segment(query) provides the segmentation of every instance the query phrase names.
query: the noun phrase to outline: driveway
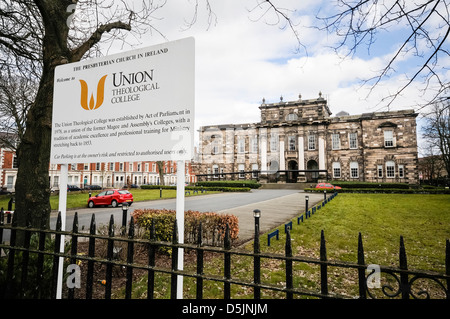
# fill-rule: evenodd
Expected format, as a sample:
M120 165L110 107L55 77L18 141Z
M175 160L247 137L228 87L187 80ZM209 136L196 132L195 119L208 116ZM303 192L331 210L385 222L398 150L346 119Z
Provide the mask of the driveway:
M237 216L239 220L239 237L240 241L246 241L252 238L254 234L254 227L253 210L257 209L261 210L261 216L260 223L262 232L265 232L286 222L303 212L305 203L305 195L309 196L309 207L323 199L323 194L307 193L297 190L259 189L250 192L242 193L224 193L198 196L185 198L185 210L195 210L203 212L214 212L232 214ZM72 230L74 212L78 211L79 227L80 230L88 230L90 225L92 214L95 214L97 228L101 225L107 225L112 214L116 224L121 225L122 221L122 208L102 207L104 208L89 208L67 211L66 225L66 230ZM130 213L136 209L150 208L163 209L161 208L176 210L176 198L171 199L167 199L133 203L128 212L127 220L129 220ZM51 224L51 228L54 229L56 221L56 214L52 212Z

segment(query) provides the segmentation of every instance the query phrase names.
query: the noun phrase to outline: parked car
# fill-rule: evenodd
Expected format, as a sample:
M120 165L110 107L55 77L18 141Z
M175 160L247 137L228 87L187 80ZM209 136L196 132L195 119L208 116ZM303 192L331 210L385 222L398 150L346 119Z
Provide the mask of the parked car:
M83 190L79 187L75 185L67 185L67 188L68 192L73 191L80 191Z
M101 190L102 188L101 186L97 185L85 185L84 188L86 190Z
M318 183L315 188L320 189L341 189L341 187L332 185L333 184L327 183Z
M112 190L107 190L89 198L88 201L88 208L92 208L98 205L111 205L112 207L116 207L120 204L124 203L128 203L130 206L133 202L133 195L127 190L123 190L116 189Z

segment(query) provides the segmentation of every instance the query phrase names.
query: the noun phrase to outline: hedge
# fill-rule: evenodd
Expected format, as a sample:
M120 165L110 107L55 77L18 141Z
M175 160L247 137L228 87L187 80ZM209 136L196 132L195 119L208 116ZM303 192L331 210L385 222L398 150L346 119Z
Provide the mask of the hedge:
M391 189L385 188L343 188L341 189L334 189L336 190L327 189L327 192L331 193L335 192L342 193L384 193L389 194L387 193L410 194L450 194L450 189L399 189L395 188ZM323 193L324 189L310 188L305 188L304 191L307 192L318 192Z
M251 188L247 187L207 187L191 186L187 186L186 185L185 190L189 191L190 190L195 190L199 191L203 190L210 191L233 192L247 192L251 190ZM141 185L142 190L143 189L176 189L176 186L172 186L152 185Z
M410 185L406 183L385 183L363 182L341 181L331 181L331 184L335 186L339 186L343 188L350 188L354 189L355 188L360 189L364 188L379 189L409 189Z
M262 186L260 185L262 184L255 182L257 181L249 180L244 180L240 181L201 181L196 183L197 186L212 187L224 187L249 188L256 189Z
M213 212L203 212L189 210L185 212L185 232L184 237L185 243L192 243L196 244L198 239L198 232L199 224L202 223L202 239L204 244L212 246L222 246L224 239L227 223L229 226L231 243L238 239L239 228L238 225L238 219L235 215L227 214L220 214ZM176 211L164 209L137 209L131 213L137 226L144 228L146 237L150 236L152 218L155 228L155 232L156 240L168 242L172 241L173 228L176 217Z

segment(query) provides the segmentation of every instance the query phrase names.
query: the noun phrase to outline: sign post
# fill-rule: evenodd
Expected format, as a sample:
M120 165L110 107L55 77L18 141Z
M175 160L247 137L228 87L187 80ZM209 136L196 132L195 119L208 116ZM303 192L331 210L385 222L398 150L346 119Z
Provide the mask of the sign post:
M176 199L176 213L178 236L178 242L183 245L184 242L184 209L185 187L185 161L177 161L177 176ZM177 276L177 299L183 299L183 276ZM184 252L183 248L179 248L178 253L178 270L184 270Z
M61 230L64 231L66 230L66 218L67 196L68 172L68 164L61 164L61 174L59 188L59 211L61 215ZM58 274L57 289L57 299L62 299L62 289L64 257L60 257L59 260ZM65 240L65 236L61 235L60 252L64 253Z
M193 158L195 81L195 45L193 37L122 53L59 66L55 70L51 152L51 164L61 164L60 209L65 230L65 225L68 173L68 164L83 163L99 163L149 161L175 161L179 164L177 174L177 212L179 239L183 243L184 233L184 161ZM183 258L180 258L179 269L183 268ZM62 270L58 277L62 278Z

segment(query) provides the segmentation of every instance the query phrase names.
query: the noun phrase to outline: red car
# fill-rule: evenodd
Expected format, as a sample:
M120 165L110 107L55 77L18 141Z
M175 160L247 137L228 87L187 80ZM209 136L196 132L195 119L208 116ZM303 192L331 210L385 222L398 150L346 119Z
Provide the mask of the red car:
M327 183L320 183L318 184L317 184L315 188L322 189L341 189L341 187L332 185L333 184Z
M95 196L90 197L88 200L88 207L91 208L98 205L110 205L113 207L117 207L118 205L126 202L130 206L133 202L133 195L127 190L120 190L116 189L114 190L107 190L100 193Z

